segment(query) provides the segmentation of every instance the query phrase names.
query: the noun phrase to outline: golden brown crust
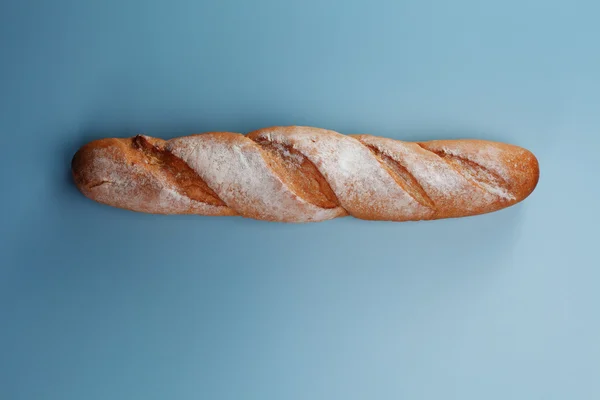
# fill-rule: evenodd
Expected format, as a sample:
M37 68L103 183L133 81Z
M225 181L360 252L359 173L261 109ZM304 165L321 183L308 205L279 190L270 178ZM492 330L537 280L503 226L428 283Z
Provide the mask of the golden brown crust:
M72 159L72 172L76 185L85 196L104 204L141 212L166 214L235 215L272 221L295 222L319 221L349 215L362 219L399 221L450 218L481 214L498 210L523 201L535 188L539 178L539 163L531 152L515 145L479 140L440 140L412 143L367 135L342 135L336 132L308 127L270 127L244 135L228 132L214 132L177 138L169 141L139 135L132 138L98 140L84 145Z
M146 165L157 174L163 174L165 178L172 186L177 187L182 194L193 200L216 206L226 206L225 204L187 164L163 148L166 142L160 139L149 138L139 135L134 137L132 143L134 148L140 150L145 157ZM134 155L139 153L132 152Z
M139 212L162 214L202 214L219 216L236 215L232 209L226 206L187 164L164 150L165 140L137 135L131 138L110 138L97 140L85 145L77 151L72 161L72 173L77 187L86 197L107 205Z
M323 208L334 208L340 205L339 201L334 193L328 183L313 164L300 152L289 146L282 145L278 146L270 142L261 140L254 141L265 151L263 155L269 165L293 191L299 194L308 201Z
M539 180L539 164L537 159L529 150L510 144L479 140L437 140L417 143L424 149L431 151L444 158L454 165L468 165L468 170L473 171L472 176L483 170L487 171L488 177L485 173L478 178L490 184L497 183L514 196L512 204L522 201L533 192ZM501 176L488 167L490 163L502 165L506 175ZM489 155L481 152L484 147L499 149L495 154ZM501 201L490 207L490 212L506 207ZM471 179L476 184L477 179ZM450 153L446 149L453 149Z

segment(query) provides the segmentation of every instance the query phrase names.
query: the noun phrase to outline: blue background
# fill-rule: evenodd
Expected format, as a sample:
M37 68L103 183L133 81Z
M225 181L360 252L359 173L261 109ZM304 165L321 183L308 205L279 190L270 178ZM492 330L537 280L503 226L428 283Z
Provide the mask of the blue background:
M261 399L600 399L600 273L597 250L600 104L599 2L592 1L507 0L403 1L311 0L287 2L273 0L71 1L3 1L0 7L0 108L1 156L0 399ZM405 140L470 137L503 141L529 148L540 158L541 179L536 191L523 204L480 217L417 223L368 222L347 218L317 224L289 225L231 218L144 215L102 206L83 197L72 184L68 165L77 147L96 138L144 133L165 138L210 130L249 131L268 125L314 125L347 133L365 132Z

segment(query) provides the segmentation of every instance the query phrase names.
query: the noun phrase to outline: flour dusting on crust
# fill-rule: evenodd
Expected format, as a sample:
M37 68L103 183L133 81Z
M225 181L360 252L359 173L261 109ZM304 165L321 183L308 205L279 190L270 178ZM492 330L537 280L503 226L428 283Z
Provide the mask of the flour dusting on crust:
M97 182L89 188L99 202L119 207L151 213L168 214L187 214L192 213L206 215L222 215L230 214L221 207L211 205L193 200L179 193L176 188L170 186L165 178L153 174L141 164L129 164L120 159L117 150L110 149L96 149L90 171L97 175Z
M259 219L302 222L320 221L344 215L344 210L340 208L326 209L307 202L289 189L267 164L258 145L242 135L230 133L218 133L198 135L169 141L167 148L177 156L185 161L227 205L241 215Z
M368 149L353 138L331 131L300 127L268 128L259 134L260 138L285 145L290 146L301 153L313 163L329 183L342 205L351 215L364 218L369 215L376 215L379 219L394 220L410 220L423 219L433 212L429 209L419 204L403 190L399 186Z

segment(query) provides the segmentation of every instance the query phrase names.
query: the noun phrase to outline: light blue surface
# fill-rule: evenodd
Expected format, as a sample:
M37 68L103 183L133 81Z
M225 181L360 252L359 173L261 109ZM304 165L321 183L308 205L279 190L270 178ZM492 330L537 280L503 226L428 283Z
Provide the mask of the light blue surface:
M254 1L28 1L4 0L0 5L0 126L3 153L1 159L0 399L114 400L125 399L380 399L600 399L600 269L597 255L600 103L599 2L523 0L496 1ZM143 215L102 206L82 197L70 181L69 162L77 147L95 138L143 133L166 138L210 130L250 131L267 125L314 125L347 133L364 132L406 140L470 137L510 142L533 150L541 164L541 180L534 194L521 205L476 218L400 224L343 219L318 224L285 225L230 218Z

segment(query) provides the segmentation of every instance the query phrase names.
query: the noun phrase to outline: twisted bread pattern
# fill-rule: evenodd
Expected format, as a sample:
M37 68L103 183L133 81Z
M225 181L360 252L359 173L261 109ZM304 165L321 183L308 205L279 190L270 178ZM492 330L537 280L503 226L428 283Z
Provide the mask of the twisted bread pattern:
M292 126L266 128L245 135L227 132L214 132L181 137L166 141L141 135L125 139L102 139L83 146L73 158L72 171L77 186L84 195L101 203L142 212L166 214L235 215L268 221L299 222L321 221L349 215L360 219L402 221L460 217L490 212L515 204L529 195L537 184L539 173L537 160L529 151L513 145L479 140L453 140L413 143L367 135L345 135L325 129Z

